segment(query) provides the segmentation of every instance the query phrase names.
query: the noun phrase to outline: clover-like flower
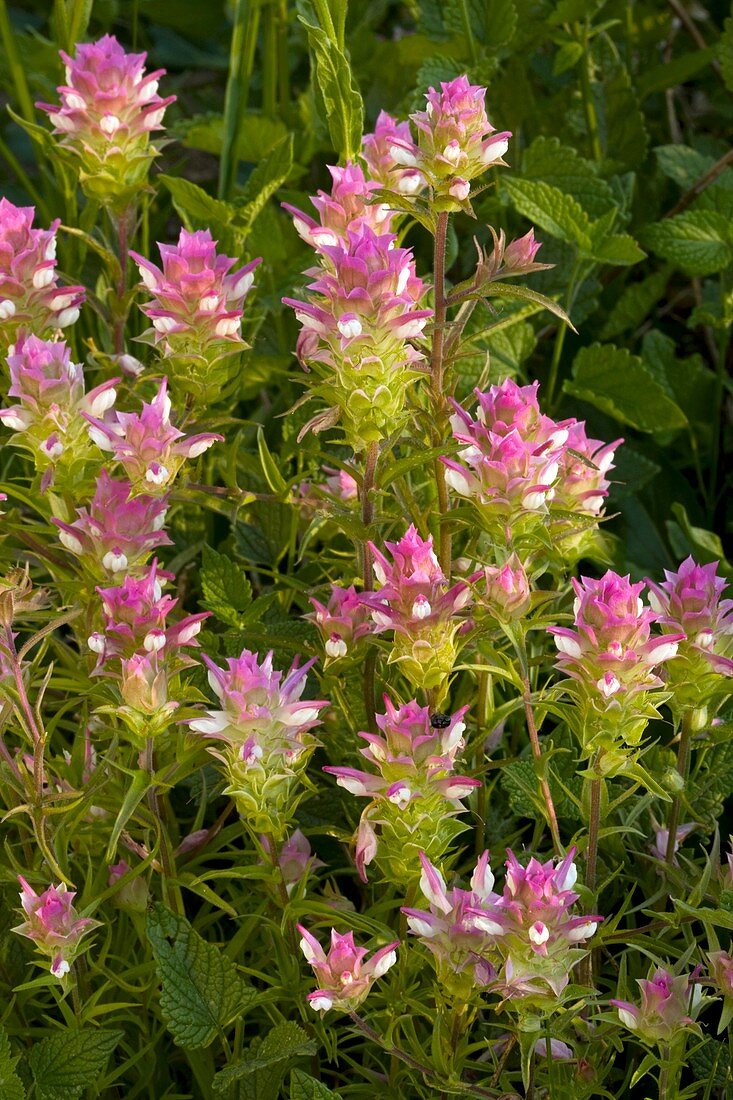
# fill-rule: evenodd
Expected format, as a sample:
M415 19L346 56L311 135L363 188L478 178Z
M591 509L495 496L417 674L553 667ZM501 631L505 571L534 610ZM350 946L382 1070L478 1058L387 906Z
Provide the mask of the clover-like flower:
M51 957L50 972L55 977L61 979L70 971L72 962L78 953L81 939L95 928L101 926L99 921L79 916L73 905L76 892L68 890L65 884L51 885L39 896L23 877L19 875L21 904L26 920L12 931L33 941L40 952Z
M161 97L158 93L159 78L166 72L162 69L149 73L145 71L146 54L127 54L114 36L105 35L96 42L78 44L74 59L61 50L60 55L66 67L66 83L58 87L60 104L37 103L38 107L47 112L62 147L78 159L81 186L90 197L117 205L132 201L137 190L145 185L150 164L160 150L151 140L152 133L161 129L166 108L175 100L175 96Z
M318 213L320 222L287 203L281 204L293 217L294 225L301 238L317 251L321 252L324 246L345 245L349 231L357 231L362 224L366 224L377 234L388 232L392 215L390 209L382 203L369 201L372 193L379 188L379 183L367 180L360 166L348 162L345 167L327 166L332 178L331 194L321 190L310 199Z
M90 425L89 435L100 449L111 452L115 460L122 465L124 473L135 489L151 492L164 491L172 482L185 461L199 456L216 442L223 441L223 436L215 433L204 433L188 436L172 425L170 419L171 403L167 393L167 380L164 377L152 402L144 403L140 414L115 411L114 416L102 421L93 415L85 414Z
M373 629L369 610L353 585L346 588L331 584L331 593L327 605L313 597L309 598L314 610L303 617L315 623L321 635L327 657L334 659L346 656L361 638L371 633Z
M160 571L155 560L140 577L126 576L119 587L97 588L102 604L103 622L102 629L91 634L88 640L89 649L97 655L97 669L116 658L128 659L133 656L162 652L166 658L181 648L198 646L197 636L203 623L211 613L205 612L187 616L175 623L169 623L167 619L179 601L162 592L162 582L171 578L171 574Z
M144 495L131 496L131 484L126 480L115 480L103 469L97 479L95 494L89 506L76 509L77 517L71 524L53 517L52 521L60 530L59 538L63 545L94 573L104 576L141 571L150 553L157 547L170 544L170 539L163 530L167 508L167 497L155 497Z
M314 1010L323 1013L332 1009L350 1012L364 1000L375 980L381 977L394 965L399 941L395 941L380 949L367 961L368 950L355 945L353 933L339 934L335 929L331 929L331 944L327 954L314 936L299 924L297 926L302 938L300 944L303 954L315 973L320 988L309 994L307 999Z
M139 308L153 322L148 334L166 355L189 354L203 356L215 349L220 353L244 346L241 334L244 301L253 283L253 270L262 261L258 258L232 272L237 261L218 252L209 230L189 232L182 228L177 245L159 244L162 269L135 252L129 253L137 264L143 284L152 297Z
M718 563L698 565L690 555L680 566L677 572L665 570L665 580L659 585L648 579L650 591L649 602L656 612L663 628L674 635L683 635L679 648L680 656L699 659L714 672L723 676L733 676L733 659L726 655L733 647L733 599L722 599L727 586L725 580L717 573Z
M486 566L483 571L483 601L493 616L502 621L511 621L523 616L530 604L531 590L530 582L521 560L514 553L500 566Z
M410 124L406 121L399 122L383 110L379 112L374 131L363 136L362 154L367 165L369 177L384 188L394 190L405 195L414 195L426 187L426 180L420 171L413 167L403 167L393 153L393 149L397 147L397 157L403 158L403 149L411 150L413 146Z
M424 540L412 524L399 541L384 544L392 561L370 542L370 547L374 560L373 570L380 588L373 594L364 594L363 601L370 608L376 631L394 631L394 640L389 662L397 663L414 686L432 690L444 684L453 668L457 654L457 635L465 626L465 613L472 600L471 590L466 582L460 581L450 587L441 569L433 549L432 535Z
M657 968L649 979L637 979L641 994L640 1005L617 999L611 999L610 1003L617 1008L620 1022L649 1044L668 1041L678 1034L679 1029L692 1024L700 996L700 988L685 974L676 975L663 968Z
M35 207L17 207L3 196L0 200L0 325L2 329L2 351L11 344L20 329L32 331L38 337L46 335L55 329L68 327L76 321L86 293L83 286L59 286L56 270L56 233L61 219L54 221L48 229L33 228Z
M83 366L72 362L66 343L42 340L32 335L20 335L7 358L11 381L7 395L19 402L0 411L0 422L16 433L15 442L31 451L38 469L43 471L42 491L51 483L56 469L84 459L89 448L85 428L85 417L102 415L113 405L116 398L115 379L108 380L85 394Z

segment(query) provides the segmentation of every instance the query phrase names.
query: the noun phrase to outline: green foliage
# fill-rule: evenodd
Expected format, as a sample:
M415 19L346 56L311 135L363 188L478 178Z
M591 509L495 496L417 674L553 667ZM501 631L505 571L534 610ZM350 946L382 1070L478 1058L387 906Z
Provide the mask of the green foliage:
M262 1040L257 1040L250 1046L247 1057L231 1064L217 1075L213 1083L215 1092L225 1092L233 1082L239 1082L239 1091L244 1100L275 1100L281 1082L293 1060L313 1053L317 1050L316 1042L308 1037L304 1030L294 1023L285 1022L276 1026Z
M662 431L684 427L687 421L684 412L667 394L641 359L614 345L595 344L579 351L573 365L573 379L565 383L565 391L595 406L622 424L629 425L643 432Z
M240 978L233 964L217 946L206 942L186 920L157 903L153 912L148 915L147 930L162 987L160 1004L163 1016L176 1044L195 1051L207 1047L222 1029L257 1001L257 993Z
M4 1030L0 1030L0 1084L1 1094L5 1100L25 1100L26 1094L25 1089L16 1069L20 1056L13 1056L7 1034Z
M99 1081L112 1053L120 1042L123 1033L118 1030L95 1028L67 1028L40 1040L32 1046L28 1061L40 1100L77 1100L85 1090Z

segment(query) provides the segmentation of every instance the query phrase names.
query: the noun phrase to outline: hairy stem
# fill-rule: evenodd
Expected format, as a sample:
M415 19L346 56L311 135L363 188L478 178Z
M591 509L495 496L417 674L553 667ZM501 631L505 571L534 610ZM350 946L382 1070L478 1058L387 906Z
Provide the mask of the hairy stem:
M694 711L688 709L683 716L680 731L677 764L677 770L683 781L683 790L687 783L690 763L690 748L692 733L692 718ZM682 791L673 798L668 820L668 839L665 857L667 865L671 867L674 862L676 843L676 837L681 814Z
M441 212L438 216L434 247L435 310L430 370L431 377L432 408L434 420L433 439L436 446L444 441L447 419L447 405L444 392L445 358L445 331L447 308L445 289L445 263L447 235L449 216L448 212ZM450 575L452 554L452 537L448 515L449 505L444 464L437 459L434 464L438 507L440 515L439 559L442 570L447 579Z
M373 493L375 486L377 465L379 456L379 442L370 442L367 448L361 492L361 509L362 523L365 529L361 550L362 575L364 591L370 591L373 581L373 564L372 555L369 545L369 529L374 519L374 506ZM374 675L376 660L376 650L371 647L365 658L363 672L363 686L365 706L369 731L376 732L376 720Z
M523 699L526 719L533 755L539 767L541 767L542 752L532 704L532 693L529 677L528 660L525 640L523 635L515 645L521 666L523 689ZM539 776L540 787L544 802L555 853L559 857L563 855L563 851L555 807L548 779L544 776Z

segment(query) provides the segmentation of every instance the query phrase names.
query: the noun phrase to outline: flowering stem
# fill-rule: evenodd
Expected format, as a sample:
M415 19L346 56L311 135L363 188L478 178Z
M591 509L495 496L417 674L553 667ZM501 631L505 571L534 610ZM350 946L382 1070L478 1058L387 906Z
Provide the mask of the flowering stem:
M362 522L364 529L364 537L361 548L363 585L365 593L371 589L373 581L373 565L372 556L369 546L369 529L374 519L374 506L373 493L375 486L376 472L379 455L379 442L373 441L368 444L361 490L361 502ZM372 648L366 654L363 670L363 685L365 706L369 731L374 733L376 729L375 713L376 715L374 674L376 661L376 651Z
M120 273L117 288L117 295L120 312L116 315L114 327L114 350L116 355L121 355L124 351L124 332L126 320L126 312L122 308L127 286L128 237L131 215L130 208L125 207L116 220L117 227Z
M589 820L588 843L586 851L586 885L590 891L595 891L596 885L597 862L600 822L602 787L603 780L599 776L590 779L589 792ZM596 756L595 762L596 766L600 755L600 751Z
M445 291L445 258L449 213L444 211L438 214L434 245L435 308L431 360L431 383L435 445L442 443L445 432L446 418L446 405L444 393L445 351L445 329L447 309L447 301ZM434 465L436 482L438 508L440 513L439 559L442 571L446 577L450 576L452 552L452 537L448 520L449 502L445 478L445 465L437 460Z
M683 781L683 790L686 785L689 772L690 760L690 747L692 732L692 717L694 712L689 709L684 712L681 724L679 742L677 765L677 770ZM682 793L675 796L671 805L668 822L668 839L665 857L667 865L671 867L674 862L677 831L681 814Z
M151 778L151 784L148 794L148 805L157 827L160 844L160 852L163 875L163 891L167 902L178 914L183 912L179 891L173 888L172 884L175 877L175 870L171 851L160 805L155 778L154 741L153 737L147 737L144 755L144 765Z
M542 766L542 753L532 705L532 694L529 676L526 642L524 635L520 633L515 642L515 647L519 658L522 676L524 706L528 731L533 753L539 770ZM539 782L544 801L555 853L558 857L562 857L563 851L555 807L548 780L545 775L540 775Z

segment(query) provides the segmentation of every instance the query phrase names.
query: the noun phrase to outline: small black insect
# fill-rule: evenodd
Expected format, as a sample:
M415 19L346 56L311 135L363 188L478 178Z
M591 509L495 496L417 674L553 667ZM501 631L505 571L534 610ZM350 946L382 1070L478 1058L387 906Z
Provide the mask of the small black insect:
M445 729L451 724L451 718L448 714L437 712L430 715L430 723L432 728L437 729Z

